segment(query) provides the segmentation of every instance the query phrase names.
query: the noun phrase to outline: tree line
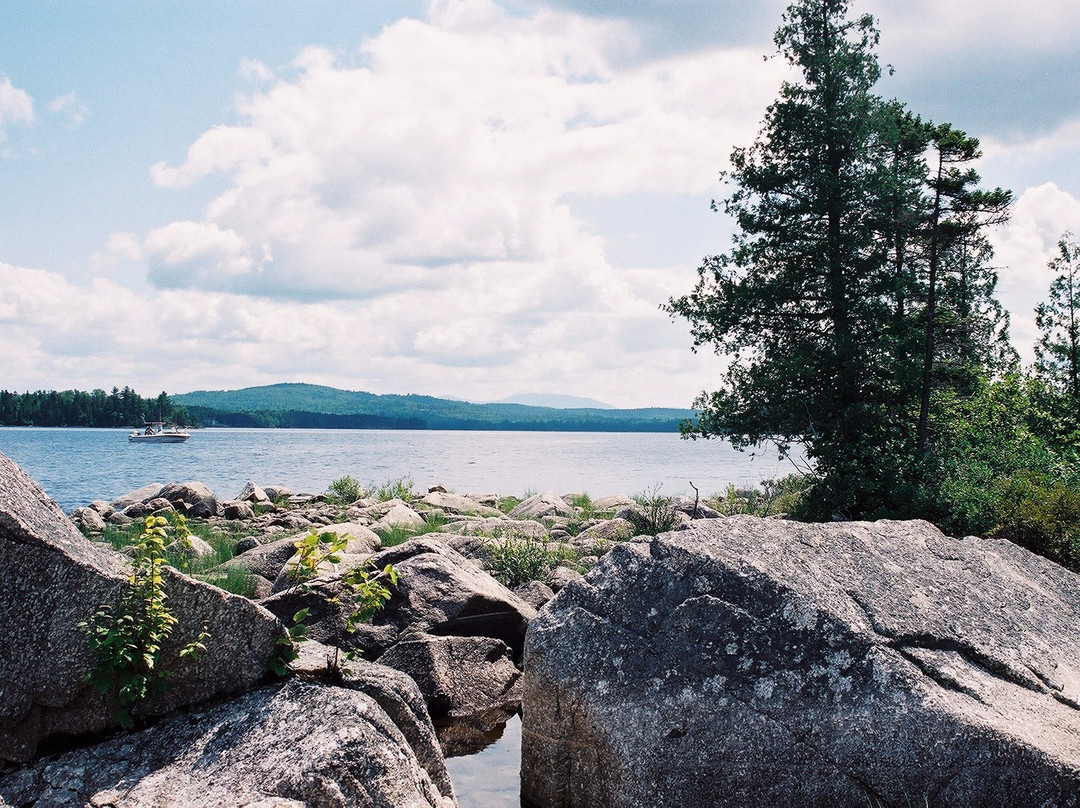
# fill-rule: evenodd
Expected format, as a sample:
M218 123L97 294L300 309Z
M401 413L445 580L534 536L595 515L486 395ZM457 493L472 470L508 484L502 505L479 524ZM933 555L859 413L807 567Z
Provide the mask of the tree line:
M980 187L978 139L946 123L934 123L873 91L883 72L875 53L879 35L871 15L850 17L848 0L801 0L790 5L775 36L778 56L790 64L796 77L784 83L753 145L735 149L723 178L732 192L713 208L730 214L736 227L730 251L705 258L691 293L668 301L665 310L689 321L695 350L707 347L731 359L719 390L703 393L694 404L701 414L683 426L688 437L725 436L740 447L775 441L783 454L798 443L811 461L801 517L815 519L927 517L955 533L1003 532L1030 544L1055 545L1058 558L1080 567L1078 357L1077 245L1064 235L1048 300L1036 312L1042 334L1036 365L1024 371L1008 338L1008 315L995 298L997 273L987 232L1008 219L1012 192ZM1035 540L1027 536L1039 508L1062 512Z
M163 421L184 424L191 423L187 408L173 404L164 391L155 398L143 398L126 385L122 390L114 386L109 394L100 388L88 392L79 390L26 392L22 393L0 390L0 426L138 427L149 421Z

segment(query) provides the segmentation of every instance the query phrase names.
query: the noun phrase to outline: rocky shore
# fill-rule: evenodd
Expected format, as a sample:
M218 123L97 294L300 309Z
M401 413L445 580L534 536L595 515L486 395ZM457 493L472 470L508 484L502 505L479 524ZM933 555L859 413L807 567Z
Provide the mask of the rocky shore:
M198 483L154 483L110 502L96 501L65 515L18 467L0 455L0 608L11 637L0 657L0 806L309 805L451 806L457 803L443 755L462 752L491 725L524 708L522 802L528 806L737 805L1080 805L1080 578L1007 542L949 538L922 522L823 525L722 515L698 501L542 493L519 499L442 490L303 494L253 482L228 500ZM174 625L160 649L165 684L132 705L127 728L115 700L86 681L98 663L84 626L103 605L120 603L131 574L131 541L149 515L176 523L182 514L192 535L170 536L169 561L161 575ZM362 621L356 619L357 580L384 585L387 598Z

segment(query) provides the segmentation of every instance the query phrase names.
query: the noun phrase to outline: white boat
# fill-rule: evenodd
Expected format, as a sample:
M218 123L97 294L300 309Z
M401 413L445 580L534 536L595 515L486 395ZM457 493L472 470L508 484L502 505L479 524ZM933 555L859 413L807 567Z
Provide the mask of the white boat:
M128 438L130 442L160 443L182 443L192 436L184 428L173 425L167 425L163 422L148 422L145 428L141 430L136 429L129 434Z

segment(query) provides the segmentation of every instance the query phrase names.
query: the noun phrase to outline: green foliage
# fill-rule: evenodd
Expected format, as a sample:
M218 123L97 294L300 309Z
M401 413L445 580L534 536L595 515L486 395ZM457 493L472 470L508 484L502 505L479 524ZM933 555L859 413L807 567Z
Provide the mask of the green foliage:
M992 296L996 281L982 228L1005 217L1009 192L976 190L978 176L968 164L978 156L978 141L947 125L933 125L872 92L881 72L875 53L879 35L869 14L849 19L847 0L796 0L788 9L774 42L797 75L767 110L760 135L752 147L735 149L725 179L734 189L720 207L735 219L737 230L728 254L706 257L691 293L668 301L666 310L689 321L695 350L706 346L732 359L719 389L697 398L698 417L683 426L687 437L725 436L738 448L774 441L784 454L793 443L802 446L817 475L813 497L803 501L803 515L813 518L860 517L912 503L909 488L918 484L918 462L934 442L929 401L936 394L951 391L964 396L985 377L1010 363L1003 312Z
M991 536L1010 540L1075 571L1080 573L1080 490L1056 480L1028 472L1021 472L1003 481L996 487L993 505L993 516L997 526L990 532Z
M164 391L155 398L143 398L126 386L122 390L114 387L109 394L99 389L89 392L76 390L27 392L22 394L5 390L0 391L0 426L61 426L114 427L140 425L149 420L157 420L192 424L191 417L183 406L175 405Z
M779 479L762 481L760 489L737 487L733 484L728 485L723 495L709 499L708 504L725 516L741 514L763 517L781 515L799 515L804 507L804 499L812 489L813 478L800 474L792 474Z
M348 629L351 633L361 624L369 621L391 598L391 591L384 581L393 586L399 581L396 569L389 563L381 571L376 572L370 562L363 566L354 568L342 577L342 581L349 590L354 601L355 608L348 618Z
M385 501L396 498L401 499L407 502L415 495L413 491L414 483L412 477L406 476L396 479L388 480L378 487L373 487L374 491L373 496L380 501Z
M331 531L320 531L313 527L308 534L293 544L298 550L290 560L289 578L293 581L293 588L301 586L318 575L320 565L324 563L336 564L340 563L342 554L348 545L348 538Z
M227 592L245 597L250 599L255 597L256 591L256 584L255 577L239 567L229 567L223 574L219 572L211 572L192 574L198 579L215 586Z
M131 576L117 603L102 605L90 620L79 624L99 662L86 679L101 691L114 693L118 707L117 718L123 726L132 724L131 707L141 700L165 690L168 673L161 665L162 648L178 621L168 608L163 569L166 565L165 550L168 523L164 518L148 516L135 548ZM204 641L209 637L204 628L199 637L179 651L180 658L197 658L200 651L205 651ZM186 526L181 520L173 530L180 539L187 538Z
M502 497L498 498L497 508L502 512L507 514L519 505L528 496L520 498L512 496Z
M365 493L357 479L347 475L332 481L329 486L332 501L341 505L349 505L362 497Z
M673 530L679 523L678 514L670 497L663 496L658 493L661 487L658 483L651 491L634 495L633 499L637 502L641 510L630 511L629 519L639 535L655 535Z
M1036 373L1062 399L1062 410L1070 416L1073 423L1080 426L1080 305L1080 245L1072 240L1071 234L1066 234L1059 240L1059 254L1048 266L1055 274L1049 290L1049 299L1036 307L1036 324L1042 335L1036 346Z
M526 537L508 537L493 540L487 545L486 566L492 576L511 589L532 580L544 580L560 560L560 556L546 548L543 543Z
M269 666L272 672L279 676L286 676L289 670L289 665L300 657L296 646L307 639L308 629L304 622L309 614L309 608L304 608L295 613L293 617L292 625L287 627L285 635L276 640L276 653L269 661Z

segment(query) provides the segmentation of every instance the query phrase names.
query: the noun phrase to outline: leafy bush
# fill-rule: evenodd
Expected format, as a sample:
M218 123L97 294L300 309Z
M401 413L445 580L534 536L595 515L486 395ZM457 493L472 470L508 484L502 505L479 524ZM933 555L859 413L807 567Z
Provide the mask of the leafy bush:
M741 514L766 517L782 514L797 514L801 512L804 500L813 486L812 478L799 474L792 474L778 479L761 481L761 489L737 487L733 484L728 485L723 495L715 497L708 501L709 505L722 514L727 516Z
M167 669L161 664L162 647L178 621L167 606L163 568L166 564L164 547L169 525L163 517L147 516L143 524L143 530L134 546L131 575L118 602L114 604L102 604L90 620L79 624L99 662L85 678L102 692L114 692L118 707L117 718L123 727L132 725L130 709L137 702L166 688ZM205 631L179 652L180 658L195 656L206 647L202 643L209 636ZM173 530L179 540L187 539L187 530L182 519Z
M328 488L331 500L337 504L342 505L347 505L351 504L362 497L365 493L361 487L359 481L348 475L336 479L331 482Z
M1022 473L1009 478L996 487L993 511L997 525L989 534L996 538L1005 538L1059 563L1076 572L1080 572L1080 491L1046 477L1027 473Z

